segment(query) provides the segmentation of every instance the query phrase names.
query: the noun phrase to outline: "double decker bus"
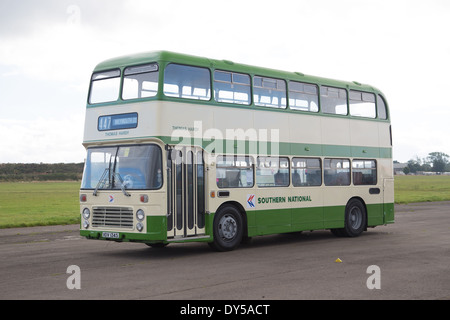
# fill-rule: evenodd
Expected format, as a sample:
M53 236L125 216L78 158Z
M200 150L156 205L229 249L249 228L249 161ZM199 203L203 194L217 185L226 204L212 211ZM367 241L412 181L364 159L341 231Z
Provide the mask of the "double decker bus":
M235 249L242 242L254 236L310 230L328 229L337 236L356 237L369 228L394 223L394 199L391 125L387 102L382 92L372 86L311 76L298 72L288 72L240 64L225 60L216 60L164 51L159 51L119 57L102 62L95 67L91 78L87 104L83 145L88 150L80 191L81 235L89 239L144 243L154 247L162 247L174 242L203 241L220 251Z

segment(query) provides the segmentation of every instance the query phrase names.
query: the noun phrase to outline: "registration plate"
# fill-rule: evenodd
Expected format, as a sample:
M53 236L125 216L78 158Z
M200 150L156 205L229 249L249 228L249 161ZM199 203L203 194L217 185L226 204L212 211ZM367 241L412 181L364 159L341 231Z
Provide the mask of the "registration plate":
M102 235L103 239L104 238L119 239L119 233L117 232L103 232Z

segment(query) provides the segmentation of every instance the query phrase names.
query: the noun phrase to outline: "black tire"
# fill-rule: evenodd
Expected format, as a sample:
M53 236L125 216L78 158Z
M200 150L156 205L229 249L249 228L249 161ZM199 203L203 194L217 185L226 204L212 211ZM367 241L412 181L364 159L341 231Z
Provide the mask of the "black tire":
M366 210L364 204L360 200L356 199L351 199L348 203L345 210L345 217L344 228L338 229L331 229L331 232L335 235L341 237L355 237L360 235L366 228L367 221L367 217Z
M218 251L229 251L233 250L238 247L242 240L243 236L243 221L242 217L240 213L234 206L228 206L221 209L216 213L214 219L213 228L214 242L207 243L214 249Z

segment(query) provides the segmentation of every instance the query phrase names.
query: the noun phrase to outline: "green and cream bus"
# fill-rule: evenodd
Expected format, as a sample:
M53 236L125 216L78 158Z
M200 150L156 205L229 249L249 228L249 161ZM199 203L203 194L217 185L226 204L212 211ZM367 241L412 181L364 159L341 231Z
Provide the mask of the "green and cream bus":
M225 60L216 60L163 51L114 58L98 64L92 74L87 104L83 145L88 149L80 193L81 235L91 239L139 242L155 247L162 247L173 242L203 241L220 251L235 249L241 242L255 236L309 230L329 229L337 236L357 236L369 228L394 222L392 138L388 106L384 95L376 88L356 82L346 82L240 64Z

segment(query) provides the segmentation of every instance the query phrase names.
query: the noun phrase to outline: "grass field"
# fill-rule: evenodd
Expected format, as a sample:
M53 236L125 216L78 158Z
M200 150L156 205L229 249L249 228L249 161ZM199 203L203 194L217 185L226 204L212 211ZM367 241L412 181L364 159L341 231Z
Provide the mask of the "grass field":
M79 192L80 182L18 182L16 183L0 183L0 228L5 228L44 225L73 224L78 224L80 221L79 208ZM450 176L395 176L395 203L402 203L421 202L430 201L450 201Z
M79 195L80 182L13 182L9 183L0 183L0 228L20 227L27 226L45 225L74 224L79 223L80 219L79 210Z
M434 201L450 201L450 176L438 175L440 176L395 176L395 202L398 203L425 202Z

